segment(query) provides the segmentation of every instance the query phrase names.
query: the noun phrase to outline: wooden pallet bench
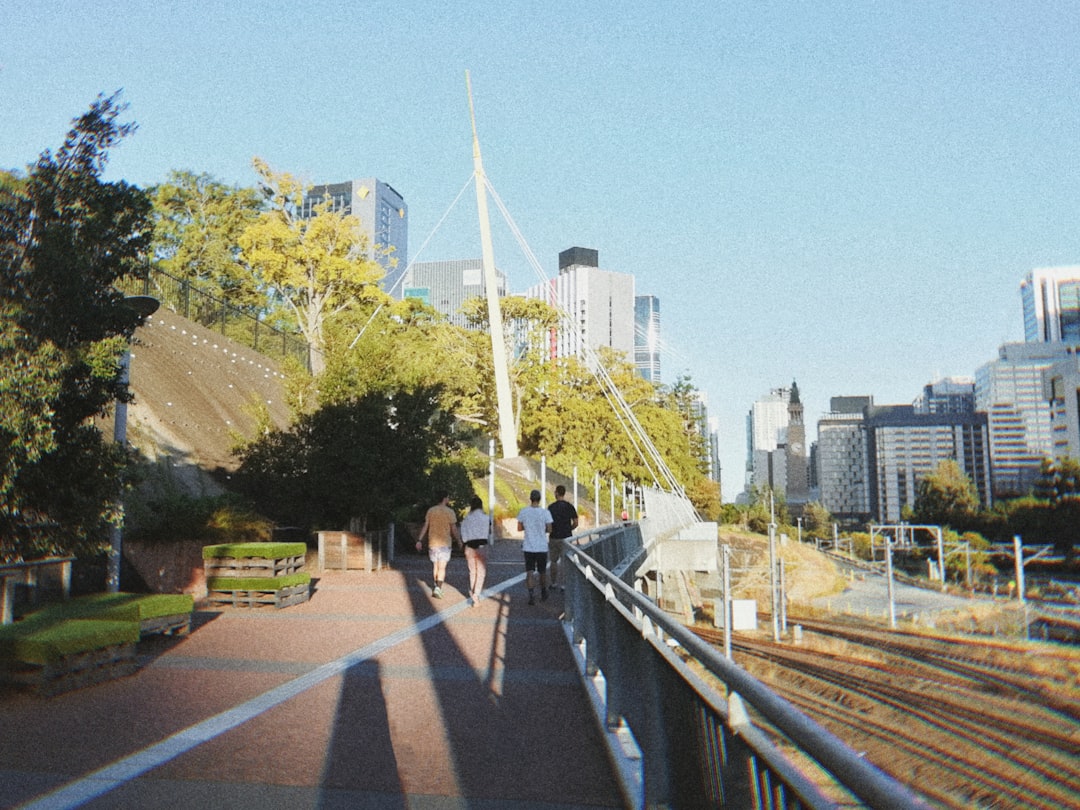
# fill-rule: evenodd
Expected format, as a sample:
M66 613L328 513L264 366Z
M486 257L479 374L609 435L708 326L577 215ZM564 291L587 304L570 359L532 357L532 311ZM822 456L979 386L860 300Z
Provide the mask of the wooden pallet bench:
M267 577L272 578L295 574L304 570L307 547L303 542L254 542L205 546L203 550L204 568L207 579L224 577L235 578Z
M249 543L225 544L204 547L203 552L208 604L213 605L249 608L271 607L280 609L307 601L310 593L310 575L304 569L307 548L305 543L297 542Z
M137 670L136 643L149 634L163 633L179 635L189 633L194 602L191 594L149 594L105 593L81 597L43 608L28 615L16 623L0 627L0 677L11 683L29 688L38 694L48 696L131 674Z
M131 674L137 670L135 651L140 632L138 623L123 620L83 619L64 619L29 624L25 621L6 626L0 633L0 673L6 681L29 688L40 696L49 696Z
M308 601L310 593L310 575L306 571L279 577L228 578L224 577L207 579L208 604L247 608L271 607L280 609Z

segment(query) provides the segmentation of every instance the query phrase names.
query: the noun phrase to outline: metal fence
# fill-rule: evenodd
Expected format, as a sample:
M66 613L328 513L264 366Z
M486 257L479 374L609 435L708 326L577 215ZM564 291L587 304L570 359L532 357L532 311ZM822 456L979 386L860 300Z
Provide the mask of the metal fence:
M622 767L627 803L634 807L695 808L699 807L806 808L818 809L858 806L912 810L930 806L905 786L896 782L668 615L634 587L634 566L624 562L643 555L641 535L636 523L603 527L565 543L566 626L584 674L594 685L601 716L610 740L631 737L639 756L636 767ZM772 743L762 724L832 776L831 792L846 795L841 801L831 797ZM611 745L617 760L626 745ZM713 685L700 671L708 673L720 686Z
M178 278L157 268L147 267L142 273L125 277L117 286L122 292L132 295L147 295L155 297L161 305L182 316L272 358L294 360L310 371L311 363L309 344L298 334L284 331L261 321L258 315L199 289L190 280Z

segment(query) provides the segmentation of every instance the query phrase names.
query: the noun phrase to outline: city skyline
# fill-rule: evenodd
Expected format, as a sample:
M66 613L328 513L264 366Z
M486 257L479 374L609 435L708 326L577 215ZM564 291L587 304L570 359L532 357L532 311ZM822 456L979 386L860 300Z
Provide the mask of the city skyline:
M409 204L409 259L436 261L471 258L480 253L470 190L454 203L472 173L464 71L470 69L486 174L550 279L557 274L557 254L569 245L589 245L663 303L663 379L690 375L719 425L725 501L742 489L745 413L759 394L797 378L808 424L816 424L832 396L869 394L882 403L910 403L926 383L945 376L971 375L1006 343L1023 341L1019 284L1033 268L1080 264L1078 104L1080 67L1071 54L1080 29L1080 12L1069 5L841 3L784 6L690 3L675 8L609 3L555 9L464 3L445 8L376 1L360 7L322 0L308 4L195 2L159 8L115 0L81 7L47 2L12 6L0 42L0 168L19 169L60 144L71 122L99 94L121 89L139 130L114 151L105 177L145 186L164 181L172 168L206 173L227 184L254 185L253 156L314 184L374 175L394 187ZM496 261L514 291L537 283L532 267L493 207Z

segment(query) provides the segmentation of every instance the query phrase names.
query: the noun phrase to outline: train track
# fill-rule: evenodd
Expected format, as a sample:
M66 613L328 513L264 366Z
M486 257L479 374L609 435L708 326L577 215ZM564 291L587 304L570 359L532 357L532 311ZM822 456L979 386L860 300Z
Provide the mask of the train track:
M1080 808L1080 706L1075 696L1078 655L1048 651L1052 665L1041 662L1038 673L1011 659L1003 645L961 644L945 638L924 638L832 623L807 621L805 643L797 646L738 638L732 645L738 662L889 773L945 807ZM715 631L695 629L705 640L720 644L723 636Z

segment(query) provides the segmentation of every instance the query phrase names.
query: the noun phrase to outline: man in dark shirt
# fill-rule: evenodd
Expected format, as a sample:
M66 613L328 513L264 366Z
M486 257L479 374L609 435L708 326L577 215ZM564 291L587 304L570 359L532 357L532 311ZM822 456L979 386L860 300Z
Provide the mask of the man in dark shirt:
M578 524L578 515L574 505L565 500L566 488L560 484L555 488L555 496L556 500L549 505L548 510L552 517L552 526L550 534L549 555L549 579L551 588L563 591L564 587L558 583L558 564L561 557L562 545L560 540L571 537Z

